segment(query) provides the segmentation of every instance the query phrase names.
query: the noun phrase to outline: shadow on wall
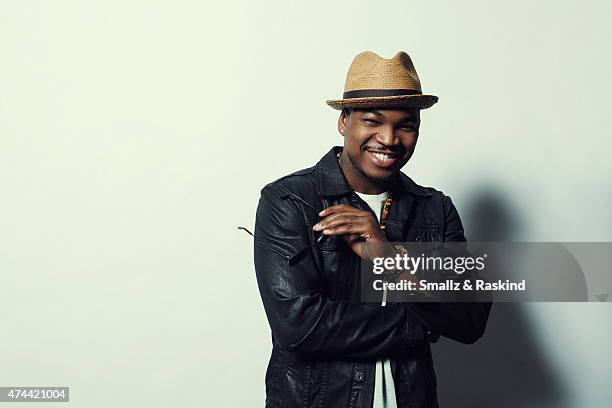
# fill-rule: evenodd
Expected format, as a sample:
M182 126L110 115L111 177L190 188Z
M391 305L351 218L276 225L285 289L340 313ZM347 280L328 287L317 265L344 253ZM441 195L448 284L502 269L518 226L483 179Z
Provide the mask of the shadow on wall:
M441 407L466 408L480 407L515 408L560 406L564 398L562 386L542 352L535 333L527 320L523 305L516 303L498 303L493 305L485 334L478 342L472 345L465 345L443 338L436 344L431 345L437 374L439 402ZM469 241L513 241L521 227L519 219L508 206L503 194L491 189L478 191L474 200L462 211L466 215L462 218Z

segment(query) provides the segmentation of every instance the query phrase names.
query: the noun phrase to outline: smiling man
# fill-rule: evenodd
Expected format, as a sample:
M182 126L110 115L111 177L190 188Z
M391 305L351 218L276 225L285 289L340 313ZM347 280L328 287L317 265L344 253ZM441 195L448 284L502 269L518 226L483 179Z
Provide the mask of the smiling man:
M484 332L491 304L483 303L362 303L360 297L360 262L364 243L427 241L465 241L464 230L456 208L448 196L433 188L420 186L400 171L413 155L419 135L420 110L431 107L439 98L424 93L409 55L401 51L388 60L370 52L356 55L349 69L342 99L326 101L329 106L341 110L337 129L343 137L343 147L334 147L314 166L278 179L262 189L256 217L254 256L258 285L272 334L272 352L266 375L266 407L437 407L436 383L430 346L441 335L465 343L474 343Z

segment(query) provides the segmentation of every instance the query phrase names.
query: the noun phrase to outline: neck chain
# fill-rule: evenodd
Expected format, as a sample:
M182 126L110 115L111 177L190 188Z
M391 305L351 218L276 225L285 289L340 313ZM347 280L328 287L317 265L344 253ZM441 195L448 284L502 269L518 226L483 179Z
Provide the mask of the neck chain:
M392 203L392 192L391 190L387 192L387 197L384 202L381 212L379 226L380 224L380 229L384 231L386 228L386 223L390 212L390 208ZM338 162L342 153L342 151L336 154L336 155Z

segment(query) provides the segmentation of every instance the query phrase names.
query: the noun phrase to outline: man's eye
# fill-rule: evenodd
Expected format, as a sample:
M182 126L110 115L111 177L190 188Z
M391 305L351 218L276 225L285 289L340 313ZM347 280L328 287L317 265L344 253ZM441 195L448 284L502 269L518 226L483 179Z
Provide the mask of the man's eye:
M363 122L367 124L373 125L377 125L379 122L375 120L371 119L363 119Z

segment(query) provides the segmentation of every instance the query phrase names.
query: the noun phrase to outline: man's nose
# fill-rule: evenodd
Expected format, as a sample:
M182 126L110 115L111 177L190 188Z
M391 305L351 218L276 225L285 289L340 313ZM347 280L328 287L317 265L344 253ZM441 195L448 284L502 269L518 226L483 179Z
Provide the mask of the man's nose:
M398 144L399 140L396 135L395 129L391 126L383 126L380 130L377 135L377 140L382 144L386 146L393 146Z

